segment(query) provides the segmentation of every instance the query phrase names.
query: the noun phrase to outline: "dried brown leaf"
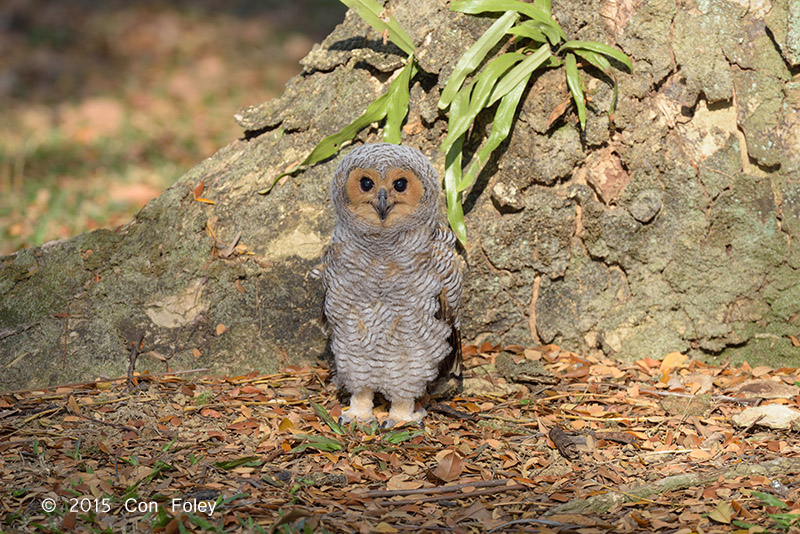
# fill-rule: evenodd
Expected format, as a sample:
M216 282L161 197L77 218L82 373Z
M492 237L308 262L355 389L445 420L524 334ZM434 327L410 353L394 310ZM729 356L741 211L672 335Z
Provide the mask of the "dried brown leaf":
M554 426L547 435L555 445L561 454L563 456L568 459L575 459L578 454L576 446L569 434L565 432L560 426Z
M460 477L464 468L463 462L459 454L455 451L449 450L441 459L433 473L438 478L443 481L448 482L456 479Z

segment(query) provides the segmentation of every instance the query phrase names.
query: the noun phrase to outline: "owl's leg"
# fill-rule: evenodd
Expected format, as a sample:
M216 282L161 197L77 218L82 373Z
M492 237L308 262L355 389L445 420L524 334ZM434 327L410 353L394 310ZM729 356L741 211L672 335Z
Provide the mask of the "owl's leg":
M354 420L368 421L373 419L373 399L374 391L368 388L364 388L352 394L350 400L350 408L339 417L339 424L346 424Z
M414 409L415 402L413 398L411 399L393 399L388 417L384 422L382 426L385 428L390 428L401 422L412 422L422 424L422 420L427 414L426 410L422 409L415 412Z

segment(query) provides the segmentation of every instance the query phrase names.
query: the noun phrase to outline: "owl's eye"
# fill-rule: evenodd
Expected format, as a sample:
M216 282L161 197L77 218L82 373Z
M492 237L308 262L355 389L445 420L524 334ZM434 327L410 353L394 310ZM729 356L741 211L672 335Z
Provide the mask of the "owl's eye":
M404 192L407 188L408 184L407 180L404 178L399 178L393 182L393 186L394 190L400 193Z
M360 187L363 192L367 192L371 190L374 186L374 181L367 177L362 177L360 180Z

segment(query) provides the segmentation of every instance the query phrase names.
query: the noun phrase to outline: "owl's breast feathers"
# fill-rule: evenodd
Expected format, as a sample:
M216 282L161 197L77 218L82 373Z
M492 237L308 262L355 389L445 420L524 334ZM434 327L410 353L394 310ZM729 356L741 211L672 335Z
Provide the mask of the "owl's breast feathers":
M323 320L330 325L333 338L346 336L349 343L380 354L380 347L374 347L382 338L391 337L402 345L423 347L430 344L423 339L435 331L441 336L436 353L427 356L438 359L438 373L428 387L432 394L446 393L459 385L461 374L461 348L458 313L461 299L461 276L453 249L455 239L450 229L438 223L433 229L417 228L413 235L404 235L390 247L378 246L359 240L353 240L336 231L323 257L323 284L325 292L323 307ZM391 310L376 318L376 310ZM369 359L374 354L363 354ZM430 321L435 323L425 328Z

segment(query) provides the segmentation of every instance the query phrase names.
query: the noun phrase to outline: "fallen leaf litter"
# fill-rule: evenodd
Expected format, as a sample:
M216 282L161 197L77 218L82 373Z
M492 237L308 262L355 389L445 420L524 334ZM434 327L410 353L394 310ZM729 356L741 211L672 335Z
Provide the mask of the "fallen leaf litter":
M578 528L582 532L721 532L772 531L800 532L800 369L721 365L717 368L678 354L626 363L568 352L552 345L532 348L491 346L465 346L465 390L451 400L430 402L424 428L409 425L383 432L375 426L338 426L342 405L324 367L289 367L277 374L217 378L174 373L117 379L0 394L0 528L12 531L147 531L304 532L556 532Z

